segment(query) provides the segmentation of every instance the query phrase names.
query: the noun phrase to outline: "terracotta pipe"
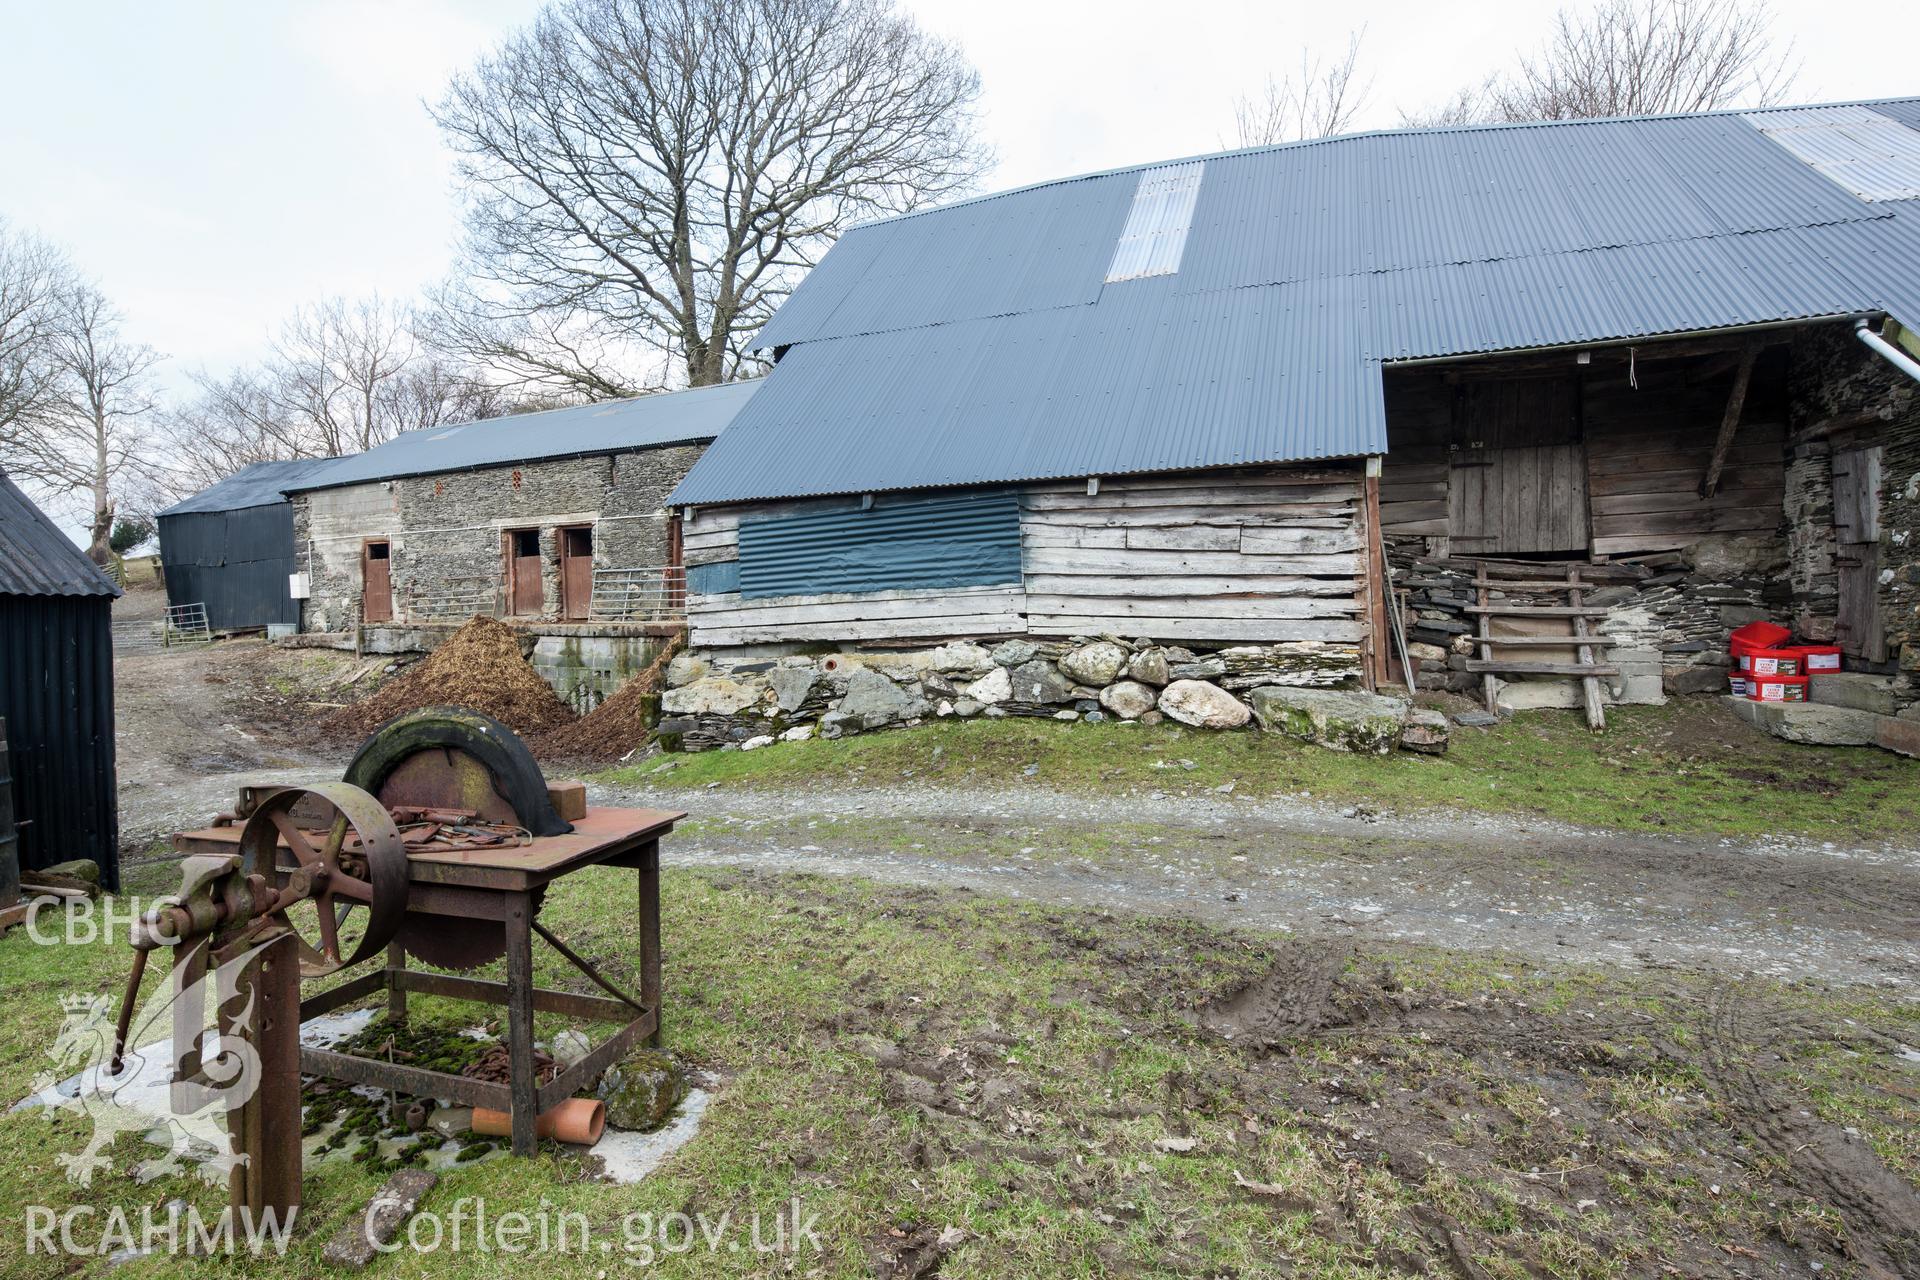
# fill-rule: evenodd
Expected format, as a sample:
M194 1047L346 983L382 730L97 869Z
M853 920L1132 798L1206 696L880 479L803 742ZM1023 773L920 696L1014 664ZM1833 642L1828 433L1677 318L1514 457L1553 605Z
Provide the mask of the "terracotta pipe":
M570 1098L539 1114L536 1121L536 1137L590 1146L598 1141L606 1127L604 1102L587 1098ZM510 1136L512 1132L511 1112L475 1107L472 1112L471 1127L475 1134L495 1137Z

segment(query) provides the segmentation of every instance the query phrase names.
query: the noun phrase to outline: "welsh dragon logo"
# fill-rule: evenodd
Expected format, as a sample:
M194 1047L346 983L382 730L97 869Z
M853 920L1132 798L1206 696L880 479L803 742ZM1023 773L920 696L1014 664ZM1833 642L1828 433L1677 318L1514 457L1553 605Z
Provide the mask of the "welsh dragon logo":
M112 1072L114 1028L108 997L96 995L62 996L63 1025L48 1052L57 1068L34 1079L35 1092L49 1100L49 1114L79 1115L92 1120L92 1137L81 1151L55 1157L70 1182L89 1187L95 1174L113 1168L112 1148L123 1133L143 1134L166 1149L161 1156L139 1162L131 1172L142 1182L195 1169L207 1184L225 1184L231 1171L246 1160L230 1151L224 1113L243 1104L260 1084L258 1051L240 1037L206 1037L200 1074L193 1080L173 1084L172 1024L176 1003L205 1014L220 991L231 993L239 970L251 956L243 952L176 994L171 980L161 982L132 1020L120 1072ZM245 1025L251 1013L251 995L232 1012L236 1023Z

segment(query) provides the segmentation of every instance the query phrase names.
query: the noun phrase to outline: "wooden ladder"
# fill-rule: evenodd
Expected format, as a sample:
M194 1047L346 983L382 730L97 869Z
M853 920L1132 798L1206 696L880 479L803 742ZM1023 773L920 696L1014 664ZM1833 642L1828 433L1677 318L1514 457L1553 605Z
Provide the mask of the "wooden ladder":
M1489 712L1496 710L1496 675L1555 675L1581 678L1586 721L1592 730L1603 730L1605 723L1598 678L1619 674L1616 667L1597 661L1594 654L1616 643L1593 633L1589 620L1604 618L1608 610L1584 605L1584 588L1579 565L1566 565L1565 579L1493 579L1485 563L1477 565L1475 583L1477 603L1466 610L1476 616L1476 641L1479 657L1468 661L1468 671L1481 674L1485 704ZM1495 637L1490 631L1493 617L1529 617L1562 620L1570 627L1568 636ZM1492 602L1493 588L1565 595L1566 605L1530 606ZM1523 653L1516 657L1496 657L1495 649L1547 648L1575 648L1577 662L1528 661Z

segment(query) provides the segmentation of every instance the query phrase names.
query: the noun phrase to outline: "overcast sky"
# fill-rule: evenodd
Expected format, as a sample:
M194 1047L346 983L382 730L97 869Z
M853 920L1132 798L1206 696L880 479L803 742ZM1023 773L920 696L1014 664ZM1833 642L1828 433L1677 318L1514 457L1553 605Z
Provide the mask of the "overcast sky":
M537 11L537 0L248 0L238 3L6 0L0 10L0 215L59 240L126 310L133 334L171 355L169 385L192 367L220 370L257 355L271 326L297 304L331 294L411 294L446 270L456 229L448 160L421 105L459 67ZM1303 45L1334 53L1364 24L1363 60L1373 88L1361 125L1382 128L1511 62L1516 49L1536 46L1552 14L1539 2L1159 3L1026 0L908 0L925 25L960 44L984 76L985 131L1001 159L990 188L1213 150L1230 143L1233 96L1297 65ZM1889 96L1920 91L1920 79L1907 70L1920 39L1920 8L1776 0L1775 23L1802 58L1796 100Z

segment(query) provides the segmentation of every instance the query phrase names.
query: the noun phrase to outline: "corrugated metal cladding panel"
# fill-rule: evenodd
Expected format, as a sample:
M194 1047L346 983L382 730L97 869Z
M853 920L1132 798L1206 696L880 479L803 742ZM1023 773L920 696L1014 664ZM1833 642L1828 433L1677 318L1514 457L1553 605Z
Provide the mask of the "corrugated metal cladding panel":
M1019 496L1013 490L971 492L932 499L889 499L864 510L836 510L742 519L739 528L739 592L745 598L1017 583L1021 579Z
M721 433L757 390L762 380L752 379L720 385L410 431L375 449L338 461L320 473L287 487L287 493L417 475L425 475L563 457L609 453L709 440Z
M1812 109L1751 112L1743 117L1784 149L1827 178L1866 201L1903 200L1920 197L1920 132L1895 118L1863 106L1836 106Z
M1174 276L1114 286L1097 305L802 344L790 350L769 379L769 389L703 457L669 500L675 505L1016 481L1331 457L1385 451L1378 375L1364 360L1361 332L1329 283L1179 295Z
M754 340L763 349L826 338L1087 303L1096 300L1139 181L1133 172L1061 182L862 227L845 234Z
M1205 167L1204 162L1198 161L1141 170L1129 212L1105 277L1107 283L1171 274L1179 269Z
M99 862L106 887L119 889L112 652L109 596L0 596L0 717L6 724L22 868L37 869L82 856Z
M0 470L0 595L48 596L118 596L121 592L84 553Z
M239 630L299 621L299 604L289 596L288 577L296 570L292 506L288 502L235 510L161 516L158 522L164 576L170 604L204 603L212 629Z

